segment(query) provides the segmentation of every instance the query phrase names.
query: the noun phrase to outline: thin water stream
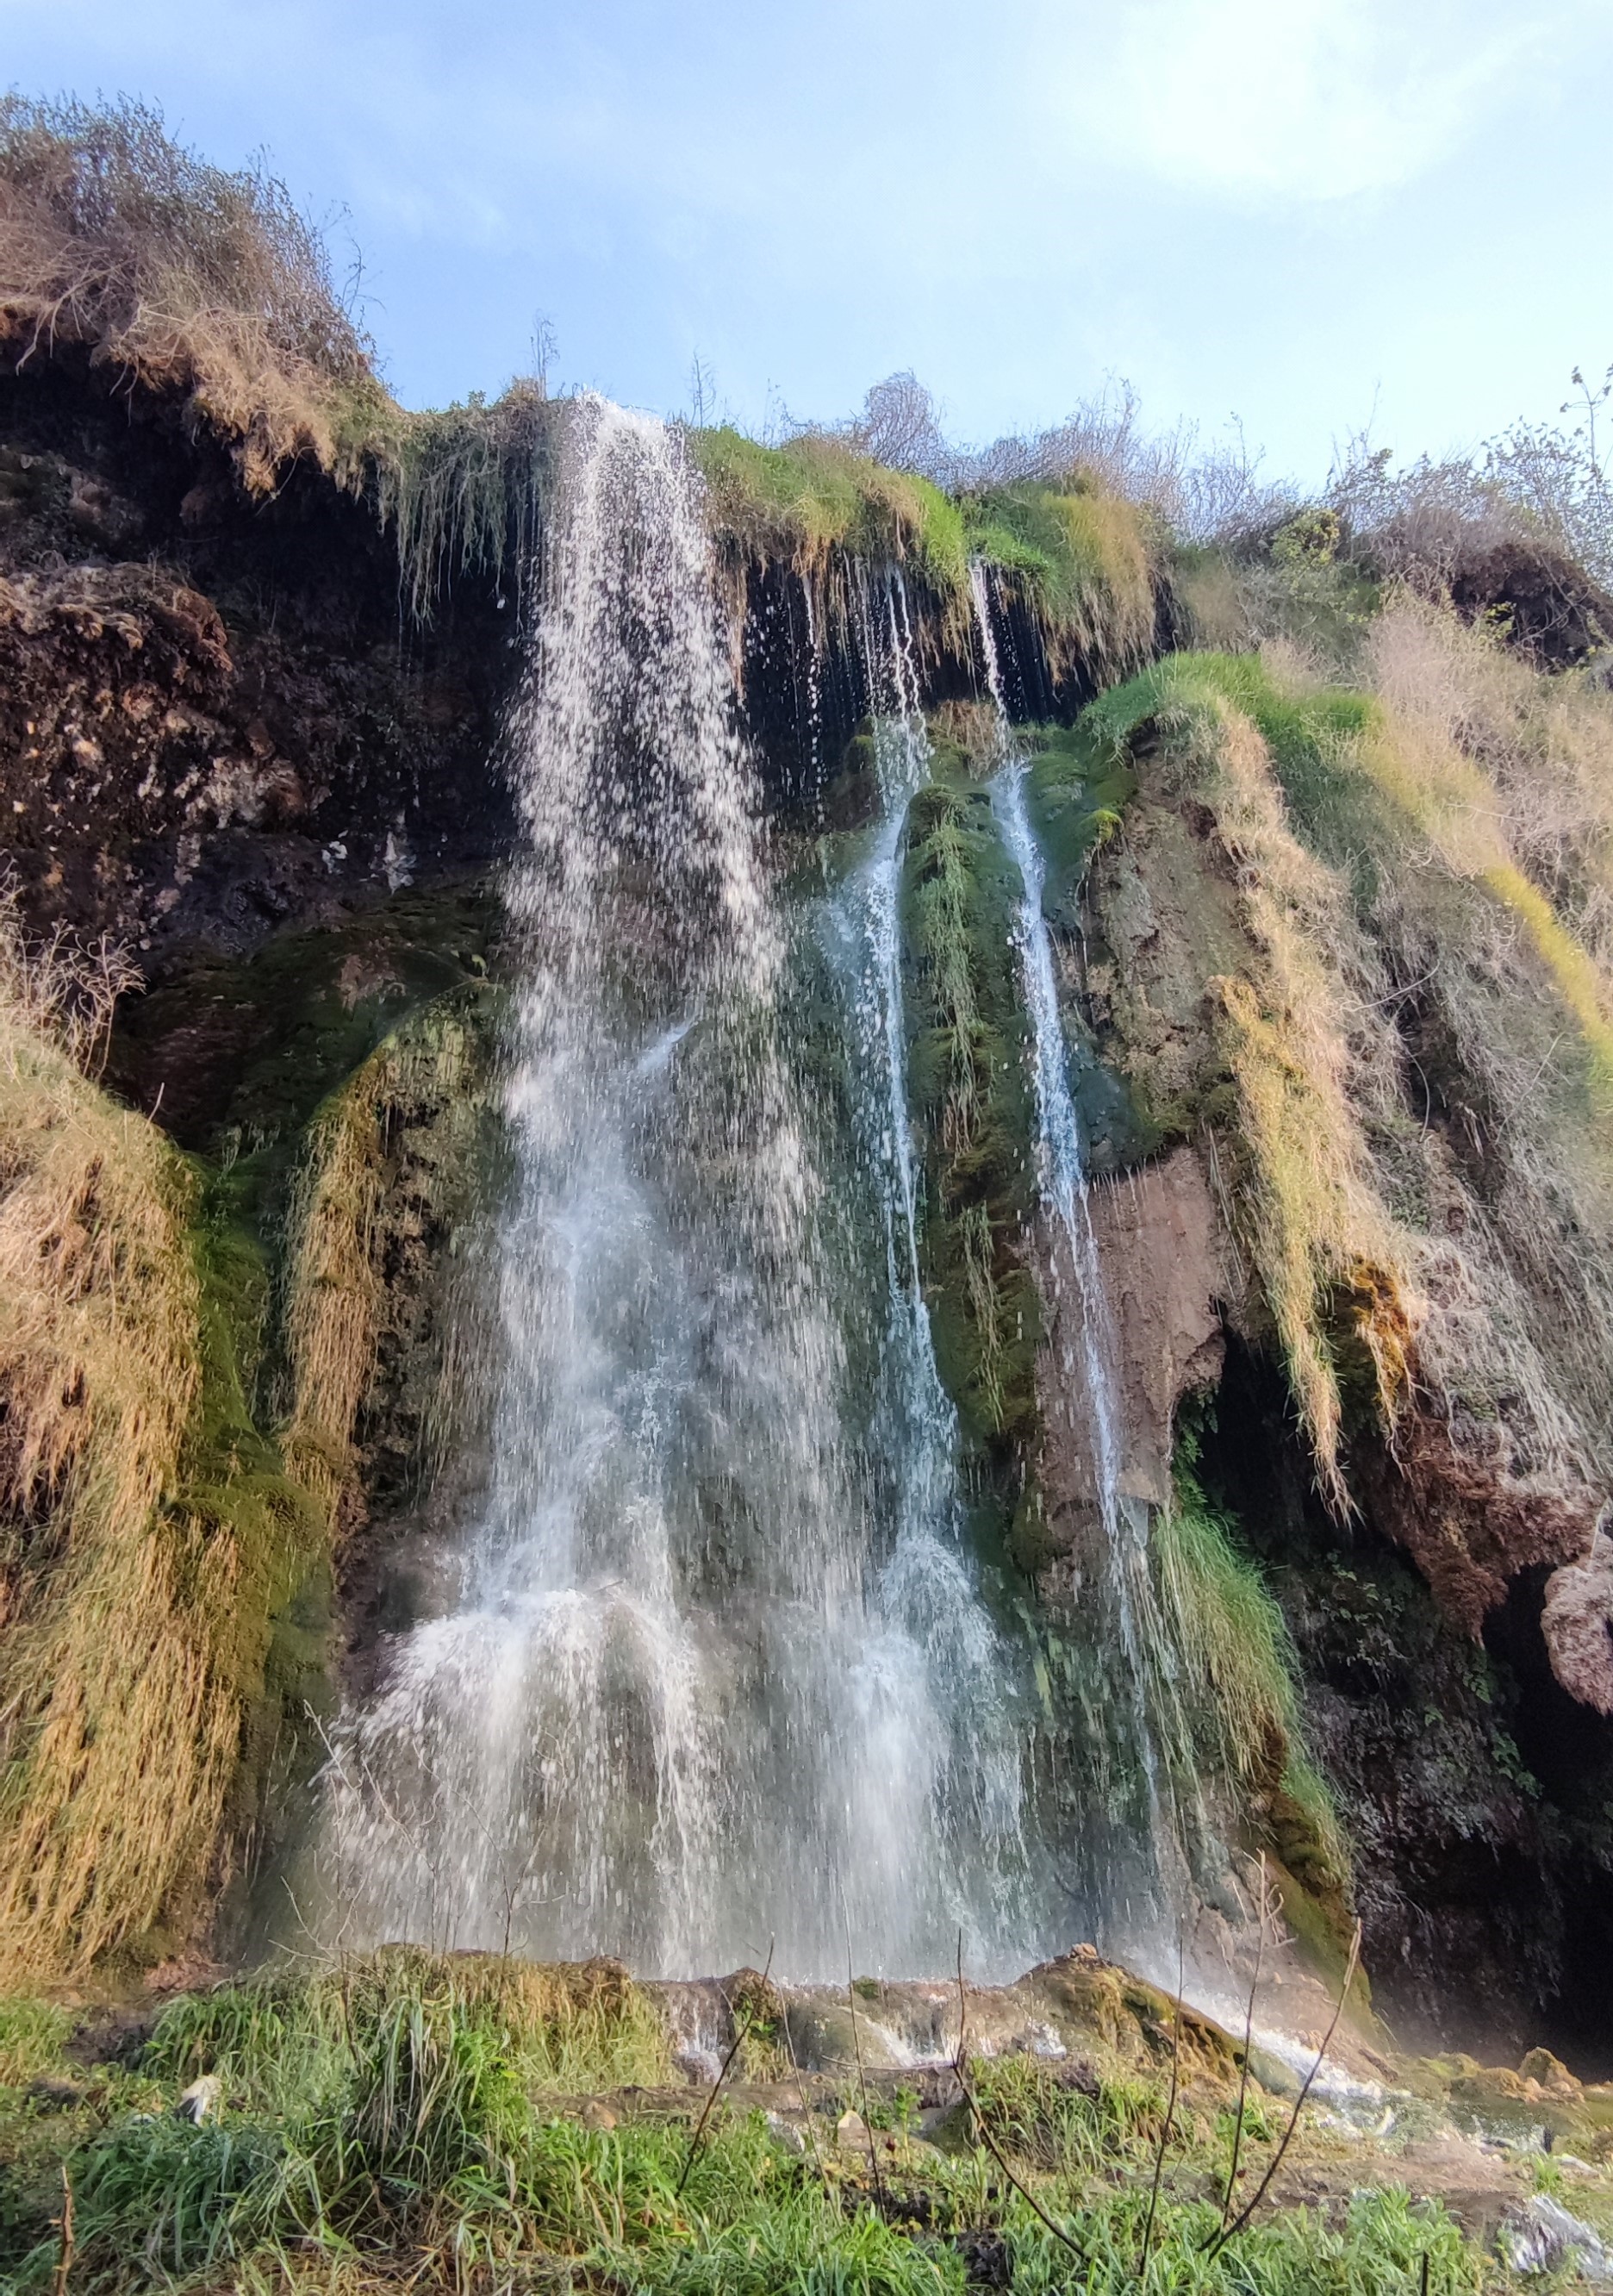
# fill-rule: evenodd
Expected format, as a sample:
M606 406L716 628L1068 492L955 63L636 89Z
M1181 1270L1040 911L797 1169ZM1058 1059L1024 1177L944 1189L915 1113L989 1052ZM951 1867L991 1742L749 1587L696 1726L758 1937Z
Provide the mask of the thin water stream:
M1046 866L1031 821L1027 796L1033 760L1015 742L1004 700L987 574L977 561L970 568L971 595L995 720L998 762L989 787L993 813L1022 883L1016 936L1031 1039L1039 1191L1049 1219L1052 1243L1044 1281L1059 1358L1060 1406L1077 1425L1093 1468L1102 1545L1093 1629L1105 1685L1103 1735L1116 1741L1119 1775L1134 1776L1145 1789L1145 1818L1112 1857L1110 1902L1136 1943L1157 1928L1169 1892L1166 1876L1180 1863L1150 1707L1159 1643L1148 1561L1149 1507L1122 1491L1124 1417L1117 1376L1117 1339L1092 1218L1081 1124L1070 1080L1069 1054L1060 1002L1053 942L1043 904Z

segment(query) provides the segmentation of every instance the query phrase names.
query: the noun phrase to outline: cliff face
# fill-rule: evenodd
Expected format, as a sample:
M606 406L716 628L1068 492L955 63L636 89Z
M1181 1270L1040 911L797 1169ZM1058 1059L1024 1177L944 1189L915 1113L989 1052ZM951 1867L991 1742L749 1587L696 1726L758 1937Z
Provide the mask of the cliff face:
M1006 572L998 613L1012 693L1080 725L1048 734L1032 779L1080 1098L1096 1165L1093 1236L1116 1316L1129 1496L1215 1540L1225 1609L1257 1557L1299 1670L1249 1690L1265 1739L1245 1762L1216 1736L1213 1653L1194 1726L1237 1837L1282 1859L1325 1933L1353 1887L1380 1998L1431 2033L1488 2007L1514 2033L1613 2031L1607 1816L1613 1779L1608 1570L1593 1534L1613 1469L1613 1414L1598 1265L1609 1228L1598 1006L1552 932L1595 949L1594 869L1576 847L1543 921L1535 857L1466 845L1468 734L1401 731L1291 665L1190 653L1124 680L1191 618L1162 556L1143 597L1123 521L1056 646ZM126 947L143 976L94 1057L111 1095L153 1119L148 1191L191 1270L173 1311L205 1434L176 1431L153 1565L193 1590L200 1556L235 1588L194 1613L194 1734L210 1817L97 1927L70 1887L39 1913L37 1966L123 1952L137 1962L235 1937L318 1752L305 1714L401 1620L463 1492L476 1428L443 1419L444 1353L478 1343L452 1242L496 1165L497 868L513 826L497 751L521 608L490 562L440 586L429 627L409 612L395 533L306 457L262 494L170 394L109 385L82 356L18 359L0 380L0 810L25 969L54 931ZM933 1220L924 1243L937 1346L1014 1566L1056 1617L1094 1522L1093 1464L1064 1377L1057 1242L1036 1228L1017 1035L1009 876L984 792L979 636L959 619L952 528L929 499L865 480L860 528L814 541L841 465L798 455L759 526L756 473L719 439L710 479L749 723L783 850L866 806L865 685L844 632L877 555L904 534L939 765L909 827L910 996ZM59 1312L116 1315L122 1218L94 1158L29 1235L65 1416L48 1447L24 1407L40 1329L9 1341L2 1643L32 1686L6 1745L14 1795L58 1721L37 1677L111 1372ZM4 1202L14 1225L54 1119L45 1098L18 1116ZM1498 649L1499 711L1592 711L1583 685L1523 689ZM1355 1847L1353 1884L1304 1781L1314 1757ZM1381 652L1375 696L1419 675ZM1088 496L1059 513L1087 546ZM1417 639L1410 608L1380 646Z
M495 769L497 721L517 612L487 586L467 584L428 637L408 625L396 550L367 506L307 467L293 466L269 501L251 501L209 439L187 436L177 408L145 393L119 394L85 364L70 360L0 375L0 791L9 856L28 914L44 927L62 920L130 944L153 983L200 955L243 955L286 928L329 923L391 892L484 872L504 844L508 808Z

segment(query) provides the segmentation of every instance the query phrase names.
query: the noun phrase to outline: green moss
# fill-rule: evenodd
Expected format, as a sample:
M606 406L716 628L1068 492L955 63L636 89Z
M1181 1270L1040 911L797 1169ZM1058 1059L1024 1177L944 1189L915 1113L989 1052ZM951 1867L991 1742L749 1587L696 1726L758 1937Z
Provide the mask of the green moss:
M1252 718L1266 741L1287 787L1290 775L1301 784L1340 743L1376 729L1381 724L1381 706L1364 693L1331 687L1290 693L1278 687L1258 654L1171 653L1086 707L1080 720L1080 734L1116 768L1123 765L1128 744L1141 727L1157 719L1179 720L1195 709L1225 701Z
M711 521L718 537L750 556L783 558L808 571L822 570L831 553L913 567L942 600L961 607L967 598L968 570L963 520L957 504L925 479L880 465L837 438L810 431L773 448L728 426L689 432L692 450L708 487Z
M278 1168L316 1108L409 1015L446 991L486 978L501 919L498 902L488 887L474 884L401 892L339 925L276 937L248 958L202 961L127 1005L120 1016L108 1065L108 1082L148 1103L160 1086L160 1117L179 1142L229 1166L273 1148ZM241 1196L243 1176L236 1175L232 1189Z
M939 1367L969 1433L989 1447L1025 1449L1036 1426L1035 1361L1041 1324L1036 1287L1024 1259L1023 1233L1034 1202L1032 1147L1035 1133L1012 926L1020 880L1001 841L987 791L967 783L961 757L941 752L938 782L915 797L909 813L902 898L910 1052L908 1086L924 1154L922 1263Z
M1154 545L1138 507L1079 479L1064 488L1029 482L965 498L962 513L969 550L1017 594L1038 626L1055 670L1079 661L1089 676L1113 676L1142 658L1152 644L1156 611Z
M1150 1539L1150 1560L1174 1683L1194 1750L1192 1767L1226 1782L1252 1830L1309 1894L1321 1903L1335 1939L1344 1929L1350 1859L1330 1792L1309 1756L1299 1707L1298 1659L1281 1611L1257 1562L1242 1544L1229 1515L1210 1504L1197 1474L1198 1437L1190 1423L1177 1431L1171 1504L1156 1518Z
M1028 808L1045 864L1043 910L1052 926L1066 934L1080 931L1080 892L1093 854L1118 827L1125 806L1135 791L1135 776L1111 748L1099 747L1083 727L1041 726L1030 729L1026 736L1036 749L1027 788Z

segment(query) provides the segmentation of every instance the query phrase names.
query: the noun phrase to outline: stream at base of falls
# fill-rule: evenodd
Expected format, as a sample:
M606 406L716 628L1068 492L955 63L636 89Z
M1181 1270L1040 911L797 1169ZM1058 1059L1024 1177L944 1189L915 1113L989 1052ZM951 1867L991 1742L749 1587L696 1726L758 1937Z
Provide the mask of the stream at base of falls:
M895 575L861 594L859 639L873 724L879 813L838 880L784 907L769 881L694 476L676 431L594 398L573 412L522 687L507 736L524 837L506 888L519 955L505 1092L514 1176L496 1229L496 1390L484 1496L438 1608L385 1647L376 1685L333 1728L316 1851L329 1935L565 1957L614 1953L642 1973L674 1977L764 1961L797 1980L949 1969L962 1942L973 1972L1008 1975L1091 1928L1101 1907L1073 1905L1042 1834L1030 1660L969 1542L957 1417L938 1374L920 1275L918 1188L909 1126L898 893L906 808L930 769L905 593ZM1011 767L999 778L1003 836L1039 900L1021 794ZM824 982L835 1072L803 1041L802 972ZM1058 1117L1036 1034L1044 1156ZM1093 1407L1109 1408L1095 1354Z

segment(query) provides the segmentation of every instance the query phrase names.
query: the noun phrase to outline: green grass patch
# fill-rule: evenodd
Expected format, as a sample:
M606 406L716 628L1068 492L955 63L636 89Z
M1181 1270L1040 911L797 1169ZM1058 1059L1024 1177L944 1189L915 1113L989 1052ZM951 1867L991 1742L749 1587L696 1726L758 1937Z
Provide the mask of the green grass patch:
M457 2290L569 2288L693 2296L959 2296L990 2258L1020 2292L1135 2287L1156 2158L1163 2173L1146 2285L1224 2296L1361 2296L1419 2284L1426 2263L1430 2296L1467 2296L1483 2284L1485 2262L1443 2211L1394 2187L1359 2193L1334 2210L1270 2211L1218 2257L1208 2254L1232 2134L1221 2089L1186 2083L1168 2117L1164 2068L1126 2078L1029 2058L974 2062L970 2074L991 2147L961 2105L921 2140L911 2095L880 2121L877 2185L864 2149L836 2147L829 2112L803 2152L754 2111L722 2104L691 2156L700 2093L638 2108L618 2094L618 2126L585 2128L547 2085L557 2077L643 2075L642 2004L610 1965L544 1972L479 1958L394 1954L175 2004L161 2021L140 2070L80 2075L86 2107L37 2109L15 2083L0 2090L0 2271L19 2292L58 2285L64 2173L75 2202L70 2287L97 2296L152 2289L329 2290L411 2279ZM1283 2119L1257 2094L1245 2111L1244 2160L1257 2176ZM176 2092L201 2068L216 2076L216 2102L200 2126L172 2112ZM1033 2210L1022 2186L1079 2249L1081 2265Z
M915 474L893 471L860 454L845 441L823 433L806 432L777 447L765 446L730 426L689 432L692 453L706 480L712 524L717 537L753 560L785 560L807 576L822 575L832 553L913 568L943 601L960 610L967 602L968 568L963 522L958 505L931 483Z
M1099 684L1134 667L1152 647L1156 613L1154 547L1144 513L1134 504L1094 485L1077 481L1065 489L1029 482L965 498L962 512L970 554L993 570L1003 585L1018 594L1039 628L1055 675L1079 663Z

